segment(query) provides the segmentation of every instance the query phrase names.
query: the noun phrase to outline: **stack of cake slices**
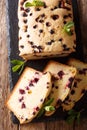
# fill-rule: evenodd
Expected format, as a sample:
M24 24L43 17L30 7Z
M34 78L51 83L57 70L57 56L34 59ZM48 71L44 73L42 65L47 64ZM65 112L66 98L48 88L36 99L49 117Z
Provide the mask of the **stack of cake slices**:
M25 68L23 72L11 93L6 102L6 106L14 113L19 120L21 124L26 123L31 121L37 116L39 112L42 108L43 107L45 102L50 100L53 99L53 102L51 102L50 106L53 106L55 109L52 111L45 111L44 115L47 116L51 116L61 105L63 108L63 110L67 110L65 111L72 109L77 101L81 99L81 98L85 93L87 89L87 64L80 61L76 59L71 59L68 61L68 65L63 64L55 61L49 61L45 68L44 68L43 72L38 71L34 69L27 67Z

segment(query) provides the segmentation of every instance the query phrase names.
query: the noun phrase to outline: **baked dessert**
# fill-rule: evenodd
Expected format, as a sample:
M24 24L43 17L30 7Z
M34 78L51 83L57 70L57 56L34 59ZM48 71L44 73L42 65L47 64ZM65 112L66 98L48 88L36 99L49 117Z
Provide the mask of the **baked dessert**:
M80 100L85 93L87 89L87 64L80 61L76 59L70 59L68 62L69 65L76 67L77 71L77 73L75 77L74 83L70 92L70 93L67 98L62 105L64 111L65 110L69 110L73 108L76 102Z
M76 74L76 69L74 67L70 67L70 66L59 63L55 61L50 61L47 65L44 71L45 72L50 72L52 76L52 89L49 96L48 95L48 99L52 98L54 99L52 103L50 104L56 108L58 108L65 99L69 93L72 85L73 83L74 78ZM53 114L53 110L52 112L47 112L44 114L48 116L52 114Z
M35 6L25 7L25 3L28 2L32 2L36 0L33 0L19 0L18 9L18 16L19 24L18 22L19 30L19 56L20 56L24 59L28 60L29 59L37 59L49 57L65 56L75 51L76 45L76 39L75 30L74 26L70 28L71 25L68 24L73 22L73 16L72 5L71 0L40 0L38 1L42 1L45 4L42 6ZM67 32L63 30L65 26L66 28L66 24L69 28L68 27ZM71 32L68 32L69 30Z
M45 73L42 73L38 71L31 68L26 67L22 75L21 76L18 81L6 102L6 106L14 113L20 122L20 124L26 123L32 121L32 119L36 117L44 102L44 101L49 94L51 90L51 76L49 72Z

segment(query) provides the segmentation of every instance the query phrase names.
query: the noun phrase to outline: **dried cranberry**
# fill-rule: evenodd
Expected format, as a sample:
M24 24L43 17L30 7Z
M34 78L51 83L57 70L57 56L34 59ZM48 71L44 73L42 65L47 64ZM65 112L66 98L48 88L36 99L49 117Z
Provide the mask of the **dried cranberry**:
M40 78L34 78L34 82L37 83L39 79Z
M43 30L41 29L40 28L39 33L43 33Z
M55 32L52 28L50 31L50 34L54 34Z
M26 25L27 21L27 20L23 20L23 21Z
M42 99L39 101L43 102L45 100Z
M32 79L29 84L30 87L34 86Z
M45 87L48 89L49 89L49 86Z
M25 10L26 13L30 12L30 8L28 8L26 9Z
M71 90L71 94L72 96L75 92L75 90Z
M47 84L50 84L48 81Z
M24 98L23 95L19 100L20 103Z
M36 29L37 27L37 25L34 25L33 28Z
M63 44L63 51L69 51L70 50L69 46L68 48L66 44Z
M78 82L81 82L83 80L79 78L76 78L77 83Z
M74 79L72 76L70 79L69 77L69 84L68 82L67 87L71 89L72 85L72 83Z
M23 108L21 109L26 108L26 106L23 101L21 108Z
M46 22L46 26L48 27L52 25L51 24L50 22Z
M79 70L79 74L83 74L86 75L87 68L82 69L84 70Z
M56 77L52 76L52 81L54 81L58 80L58 77Z
M47 6L45 2L44 3L44 8L47 8Z
M63 39L61 38L59 39L60 43Z
M29 86L26 86L26 90L29 90Z
M77 85L77 82L74 82L74 86L76 89Z
M72 77L68 79L70 80L68 81L73 82L74 78Z
M58 98L57 105L61 105L62 101L63 100L59 99Z
M25 90L21 89L19 89L19 93L21 94L25 94Z
M54 20L57 20L59 17L59 15L53 15L50 17Z
M38 11L42 10L39 8L34 9L37 11Z
M40 110L38 106L36 107L36 111L39 111Z
M58 76L59 76L61 80L64 74L64 72L62 70L58 72Z
M24 16L22 17L27 17L27 15L24 11L22 15Z
M55 86L56 89L58 89L58 86Z
M35 111L31 114L35 115L37 113Z

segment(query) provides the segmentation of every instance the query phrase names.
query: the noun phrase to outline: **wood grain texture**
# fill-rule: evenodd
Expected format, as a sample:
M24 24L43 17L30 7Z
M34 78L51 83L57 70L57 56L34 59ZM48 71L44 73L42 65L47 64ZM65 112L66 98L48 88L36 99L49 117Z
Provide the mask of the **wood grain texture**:
M84 51L84 55L85 55L84 59L87 63L87 0L77 0L78 2L79 15L80 21L81 33L82 39L82 43L84 46L83 47Z
M26 130L24 129L29 130L46 130L46 124L44 123L32 123L28 124L22 125L19 126L19 130Z
M7 109L4 104L10 92L9 80L8 75L8 62L7 41L8 35L6 25L6 4L5 0L0 0L0 32L0 64L0 130L86 130L87 128L87 119L83 119L80 124L80 125L75 124L74 126L66 124L66 122L62 121L49 122L45 123L34 123L23 125L18 126L13 124L10 118L10 113ZM78 0L79 13L80 17L80 21L82 36L82 43L84 44L84 48L85 60L87 63L87 15L86 10L87 12L87 0Z
M5 101L9 93L9 87L8 72L8 62L7 47L7 35L6 20L6 4L5 0L1 0L0 3L0 130L17 130L17 126L12 123L10 119L10 114L8 110L7 109L4 104L5 104Z
M66 124L66 122L64 121L54 121L54 122L40 123L34 123L26 125L20 125L20 129L18 130L25 130L26 127L26 130L73 130L73 126L71 125Z

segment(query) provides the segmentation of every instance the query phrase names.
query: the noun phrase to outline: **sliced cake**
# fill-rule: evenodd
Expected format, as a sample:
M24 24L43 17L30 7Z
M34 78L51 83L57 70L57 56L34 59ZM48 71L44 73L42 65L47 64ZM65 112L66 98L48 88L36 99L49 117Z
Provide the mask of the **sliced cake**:
M51 76L49 72L45 73L42 73L38 71L31 68L27 68L29 67L25 68L25 69L23 73L19 79L13 90L6 103L6 105L14 114L19 120L21 124L29 122L34 118L36 117L43 104L45 99L46 99L49 94L51 90Z
M19 51L20 51L19 55L25 59L36 59L50 57L60 56L64 56L69 54L75 51L76 45L76 38L74 26L72 23L73 23L73 16L72 5L71 0L29 0L19 0L18 9L18 16L19 24L18 22L19 30ZM40 6L35 4L36 1L38 4L38 1L44 3ZM25 6L28 1L32 6L27 7Z
M87 64L80 61L76 59L70 59L68 62L69 65L76 67L77 71L77 73L75 77L74 83L69 95L62 105L62 106L64 110L68 110L72 109L77 101L80 100L85 93L87 89Z
M48 72L47 71L51 73L52 77L52 89L50 95L49 94L48 99L52 98L54 99L52 103L50 104L56 108L58 108L65 99L69 93L73 82L74 78L76 74L76 69L74 67L70 67L70 66L59 63L55 61L50 61L47 65L44 71L44 72ZM46 112L45 116L46 115L48 116L54 113L52 112Z

